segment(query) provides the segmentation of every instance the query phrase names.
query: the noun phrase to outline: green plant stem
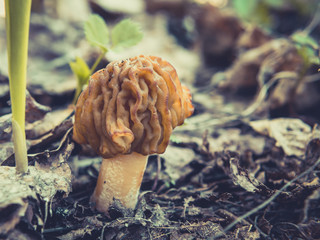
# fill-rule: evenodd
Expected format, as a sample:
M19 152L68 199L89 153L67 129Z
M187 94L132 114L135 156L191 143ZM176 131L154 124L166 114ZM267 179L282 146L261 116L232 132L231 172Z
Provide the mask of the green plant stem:
M104 57L107 52L108 51L102 51L98 58L96 60L93 65L90 69L90 74L91 76L93 72L94 72L98 65L101 61L103 57Z
M99 56L95 61L93 65L90 69L90 72L86 81L86 83L87 85L90 77L93 73L105 55L107 51L102 51ZM72 103L75 104L76 104L78 98L82 91L82 89L84 85L84 83L78 79L78 83L74 97ZM78 77L79 79L79 76Z
M8 59L8 66L10 94L12 113L12 117L13 137L16 167L17 172L22 173L26 173L28 168L27 152L25 132L25 114L26 92L26 77L27 67L28 47L29 29L31 5L31 0L5 0L6 18L7 45Z
M320 21L320 3L318 3L317 9L314 15L314 16L309 24L303 31L306 35L310 35L311 32L319 25Z
M77 102L78 98L82 91L82 86L80 86L78 85L75 92L72 103L74 106Z

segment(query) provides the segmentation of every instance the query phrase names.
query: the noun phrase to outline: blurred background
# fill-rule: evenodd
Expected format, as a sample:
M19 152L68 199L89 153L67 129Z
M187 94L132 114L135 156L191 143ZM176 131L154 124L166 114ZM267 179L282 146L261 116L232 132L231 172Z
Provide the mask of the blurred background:
M28 88L30 92L37 100L46 105L54 106L66 103L71 100L76 83L69 66L69 62L74 60L76 56L83 57L90 66L99 54L97 49L89 45L84 36L83 25L91 13L99 14L110 27L125 18L130 18L141 25L144 36L143 40L136 46L121 52L109 51L99 68L104 67L109 61L126 58L140 54L157 55L162 57L170 62L175 66L182 81L190 87L200 87L210 89L220 81L219 74L213 82L212 77L215 73L224 71L234 63L235 58L245 51L257 47L274 38L287 37L296 31L307 28L313 20L317 23L318 0L309 0L307 5L304 0L262 0L256 1L228 0L85 0L33 0L30 31L28 74ZM10 111L6 103L8 99L7 72L7 65L4 14L4 1L0 0L0 7L0 90L0 115ZM246 82L244 86L234 83L233 90L243 87L246 95L253 96L259 87L254 79ZM319 40L319 25L311 27L310 35Z

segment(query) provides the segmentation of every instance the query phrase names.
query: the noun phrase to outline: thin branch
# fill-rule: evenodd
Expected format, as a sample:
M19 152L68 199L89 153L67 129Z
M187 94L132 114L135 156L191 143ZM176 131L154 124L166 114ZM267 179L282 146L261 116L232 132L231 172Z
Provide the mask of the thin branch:
M98 65L101 61L104 56L105 56L106 52L107 51L102 51L104 52L101 52L99 56L96 60L93 65L90 69L90 75L94 72Z
M313 171L320 163L320 158L319 158L314 165L309 168L304 172L299 175L287 183L281 188L273 195L268 199L264 202L256 207L245 214L239 217L233 222L226 227L224 228L224 232L227 232L237 224L250 216L255 213L264 208L277 198L280 194L282 192L293 183L299 179L305 176Z
M257 97L256 98L254 102L241 113L239 114L234 114L230 116L224 117L218 119L210 118L202 121L192 122L192 120L186 121L188 123L184 126L181 126L177 129L175 129L175 132L179 132L187 130L196 130L202 128L212 127L213 126L224 125L229 122L231 122L237 120L246 118L253 114L263 102L267 98L267 94L270 88L276 84L280 79L285 78L297 78L297 77L296 73L288 71L284 71L276 74L275 75L272 79L262 86Z
M319 3L316 11L314 15L314 16L309 24L303 31L306 35L310 35L310 34L320 23L320 3Z

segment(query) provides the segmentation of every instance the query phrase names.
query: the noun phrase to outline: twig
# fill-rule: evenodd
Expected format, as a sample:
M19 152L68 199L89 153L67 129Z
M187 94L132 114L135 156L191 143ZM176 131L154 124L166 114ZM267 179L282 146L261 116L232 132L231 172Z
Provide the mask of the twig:
M293 72L284 71L276 74L274 76L270 81L263 85L256 100L253 104L252 104L245 110L241 113L241 117L247 117L253 114L258 108L264 100L265 99L269 89L279 80L285 78L297 78L297 74Z
M105 224L102 229L101 232L100 236L100 240L103 240L104 239L104 235L105 229L108 225L109 224Z
M235 114L227 117L223 117L218 119L214 119L210 118L209 120L200 121L192 123L190 120L185 127L183 126L175 130L175 132L183 131L188 130L196 130L200 128L204 128L209 127L220 125L225 125L226 123L234 121L240 119L246 118L253 114L258 108L266 98L269 89L281 79L284 78L297 78L297 77L296 73L288 71L284 71L278 73L274 75L274 77L270 79L271 80L262 86L256 99L252 104L241 113L239 114Z
M295 224L288 222L281 222L283 223L278 223L277 227L279 227L279 225L287 225L292 227L298 231L299 231L299 234L300 232L302 238L298 238L301 239L311 239L309 238L308 238L301 228ZM274 228L271 229L271 230L272 231ZM296 235L295 237L297 237Z
M90 74L91 72L90 76L92 74L97 67L99 63L100 63L102 59L105 55L107 51L102 51L104 52L101 52L99 56L94 63L90 69Z
M154 192L158 184L160 174L161 168L161 160L160 155L157 155L157 170L155 178L151 191Z
M301 178L305 176L314 170L314 168L318 166L320 163L320 158L319 158L314 165L309 168L304 172L299 175L290 181L277 191L277 192L264 202L256 207L245 214L239 217L234 221L226 227L224 228L224 232L227 232L237 224L253 214L264 208L277 198L280 194L282 192L294 182Z
M258 227L257 222L258 217L255 217L254 224L255 227L261 235L265 238L267 238L268 235L266 234Z
M314 16L309 24L303 31L306 35L309 35L320 23L320 3L319 3L316 11L314 15Z

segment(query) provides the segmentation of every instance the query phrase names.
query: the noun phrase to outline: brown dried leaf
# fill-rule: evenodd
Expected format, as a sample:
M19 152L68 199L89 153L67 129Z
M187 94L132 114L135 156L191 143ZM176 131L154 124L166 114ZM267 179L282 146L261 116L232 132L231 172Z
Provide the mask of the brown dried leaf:
M70 240L79 239L83 239L83 238L85 234L89 234L89 236L94 229L93 229L86 227L82 227L84 228L75 229L77 230L72 230L66 234L59 236L59 239L62 240Z
M40 104L36 102L32 96L30 95L28 91L26 91L26 123L31 123L37 120L41 120L51 109L48 107ZM11 114L7 114L5 115L0 117L0 140L9 140L11 137L11 131L12 133L11 126L11 120L12 116Z
M20 218L24 216L28 206L28 201L27 203L26 198L17 198L11 200L10 204L3 204L1 200L0 205L0 235L8 233L11 230L19 223L20 219ZM18 189L14 189L14 195L16 195ZM2 200L2 193L2 189L0 193L0 197ZM8 185L9 189L10 188L12 186ZM7 192L6 194L11 194Z
M261 238L260 234L257 230L253 231L252 230L252 225L248 226L243 226L238 228L233 232L232 237L230 235L228 239L232 239L237 240L235 239L257 240Z
M51 111L51 108L40 104L37 102L35 100L30 94L27 90L26 93L26 122L31 123L38 120L42 119L47 113Z
M64 191L67 195L70 191L71 178L69 179L54 172L49 172L30 166L28 174L24 175L17 175L14 167L1 166L0 169L0 215L2 210L8 216L13 216L8 219L1 217L3 228L0 228L1 232L0 233L6 233L14 227L19 222L21 217L24 216L28 205L27 198L37 199L36 193L44 200L48 202L53 198L57 191Z
M1 186L0 193L1 199L0 204L2 205L11 204L13 200L17 198L24 199L27 197L35 197L34 191L41 196L44 200L49 200L53 198L57 191L62 191L68 194L72 188L70 186L71 182L71 170L69 175L61 176L61 171L48 172L42 169L36 168L38 167L29 166L28 174L24 175L17 175L15 168L6 166L0 166L0 178Z
M30 149L30 147L40 146L54 141L60 138L73 126L72 119L68 118L72 113L73 109L69 108L62 110L57 110L49 113L42 119L33 123L27 124L26 128L27 144L27 149ZM12 165L11 162L13 159L14 150L13 152L13 143L11 140L12 131L11 128L11 114L0 117L0 140L4 140L0 144L0 165L4 164L8 165Z
M202 239L212 239L218 236L224 235L222 228L220 224L214 223L210 221L200 221L202 222L188 223L190 224L181 225L180 227L180 231L186 231L190 233L193 233L192 240L195 237Z
M241 50L246 50L254 48L256 48L271 40L271 36L269 35L260 28L256 26L250 25L248 25L244 30L244 31L240 36L237 41L237 48Z
M16 228L9 232L7 236L6 235L6 240L41 240L44 238L40 235L41 234L36 232L26 231L22 226L20 230L20 228Z
M295 155L293 156L301 157L305 154L307 145L311 137L311 127L299 119L283 118L277 118L279 119L266 120L262 120L254 121L250 122L250 126L256 131L260 133L268 136L275 139L277 142L276 144L283 149L286 155L290 156Z
M240 91L247 88L254 89L261 87L275 75L276 73L284 71L290 71L295 72L299 71L302 65L301 59L297 53L296 49L292 43L285 39L275 39L277 40L272 40L256 48L247 51L239 57L237 61L234 62L234 65L225 72L226 79L220 83L219 87L224 90L230 90L234 92Z
M166 150L161 156L163 156L165 160L164 164L166 165L165 171L169 176L171 180L175 181L188 172L188 164L194 159L195 155L194 151L188 148L182 148L169 145Z
M0 118L0 140L2 141L6 140L10 140L12 132L11 123L11 114L8 114L1 117Z
M312 220L304 224L302 224L300 225L307 236L310 236L310 239L320 239L320 222L318 221Z
M60 125L72 114L73 110L74 109L70 107L70 108L63 109L61 110L57 110L50 112L42 119L33 123L30 123L26 125L26 133L27 139L38 139L44 135L48 133Z
M255 192L259 190L259 188L258 187L263 183L261 183L251 174L246 170L241 168L239 165L239 160L236 158L230 158L230 171L234 184L238 185L250 192Z
M210 148L215 152L220 152L228 150L229 151L236 151L242 153L248 150L252 151L257 155L263 154L266 141L265 137L259 136L254 136L251 134L242 134L240 129L231 128L229 129L223 129L219 130L219 137L215 138L209 138L208 140L210 144Z
M297 82L299 78L298 74L294 72L280 72L282 73L286 73L288 74L283 74L283 76L279 79L277 84L273 91L271 92L267 101L269 106L267 107L272 110L275 109L285 106L286 104L290 104L290 100L291 102L292 100L291 96L293 96Z
M67 161L74 147L74 145L67 133L61 144L56 150L51 151L47 151L32 157L37 159L36 166L29 166L28 173L23 175L16 174L16 171L14 167L2 166L0 168L0 217L4 212L7 218L1 216L0 233L6 233L13 228L19 222L21 217L25 215L26 210L28 206L28 199L37 199L39 197L46 202L50 202L58 192L64 192L67 196L71 190L71 181L72 177L71 170L68 165Z
M45 172L53 176L51 177L56 179L52 183L56 191L61 191L65 193L65 196L67 196L71 190L72 173L67 161L70 156L72 151L74 148L74 144L71 140L69 136L72 130L71 128L65 135L60 144L60 146L56 149L51 151L47 151L34 155L33 157L35 161L35 169ZM39 191L44 192L41 188ZM45 187L51 187L49 186L42 186ZM49 198L52 196L46 196ZM60 176L56 178L55 176ZM43 197L45 195L40 195Z

